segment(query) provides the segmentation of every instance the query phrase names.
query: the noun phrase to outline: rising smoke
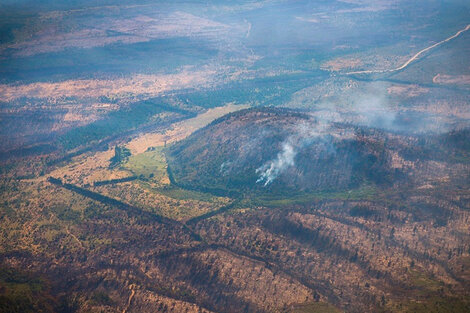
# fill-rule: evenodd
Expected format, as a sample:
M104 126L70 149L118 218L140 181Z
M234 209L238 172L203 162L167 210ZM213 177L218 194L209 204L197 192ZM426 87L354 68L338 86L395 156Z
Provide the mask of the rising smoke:
M259 183L264 183L264 187L265 186L269 185L272 181L278 177L280 173L290 166L294 166L294 159L297 153L297 150L289 141L282 144L282 151L278 153L277 158L266 163L257 169L256 168L256 173L261 175L256 182Z
M310 144L315 143L319 152L325 152L329 154L335 153L335 150L331 140L330 131L329 133L330 124L319 122L315 120L301 123L294 129L292 133L281 145L281 150L274 159L267 162L255 170L259 177L256 182L261 183L265 186L270 184L288 168L295 165L295 158L299 151Z
M295 166L295 159L300 150L309 145L316 144L316 152L332 154L336 152L333 143L333 137L338 135L338 129L331 126L336 123L346 123L355 125L375 128L392 131L399 131L401 126L397 124L397 114L389 100L387 89L388 85L381 83L373 83L365 90L348 92L344 98L336 99L332 102L326 101L319 104L312 114L312 118L309 122L305 122L294 128L292 132L281 145L281 149L275 158L265 163L255 170L259 176L257 182L267 186L272 182L290 167ZM343 137L347 136L352 138L353 134L349 131L340 135ZM308 99L300 99L303 103L308 103Z

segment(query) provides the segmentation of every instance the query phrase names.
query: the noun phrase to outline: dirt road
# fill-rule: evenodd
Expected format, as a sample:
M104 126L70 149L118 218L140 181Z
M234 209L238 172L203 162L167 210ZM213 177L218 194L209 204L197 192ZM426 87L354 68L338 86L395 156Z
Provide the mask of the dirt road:
M383 73L387 73L399 71L405 68L411 64L414 61L419 58L420 55L445 43L456 38L462 34L470 29L470 24L468 24L465 28L460 30L455 34L445 39L426 48L421 50L417 53L414 55L402 65L399 67L391 69L377 70L371 70L355 71L346 73L346 75L362 74Z

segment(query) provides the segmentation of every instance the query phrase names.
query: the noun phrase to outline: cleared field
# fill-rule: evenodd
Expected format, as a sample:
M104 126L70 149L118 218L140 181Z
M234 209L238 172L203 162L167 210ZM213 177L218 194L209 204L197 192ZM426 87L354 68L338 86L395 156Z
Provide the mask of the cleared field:
M163 151L165 144L177 141L185 138L198 129L205 126L214 120L228 113L246 108L249 105L236 105L230 104L225 106L211 109L193 118L175 124L162 134L156 133L145 133L125 144L131 151L132 155L121 165L113 169L109 168L110 160L114 154L114 147L106 151L92 154L79 156L71 163L50 173L54 177L60 178L67 182L83 186L93 186L95 182L122 178L132 176L138 176L137 180L130 182L121 182L108 184L101 186L90 187L94 191L155 213L177 220L185 220L199 216L218 209L228 204L231 199L223 197L217 197L206 193L187 190L171 185L167 172L167 162Z
M123 168L131 171L134 175L148 179L155 182L166 185L170 183L166 170L167 168L165 157L162 151L162 146L153 149L136 155L132 155L129 159L127 163L123 165Z
M71 97L84 98L105 96L111 99L126 97L132 98L138 95L157 96L166 91L200 85L207 83L216 72L212 70L204 70L202 71L183 71L177 74L159 75L148 75L138 74L130 77L117 79L100 79L70 80L52 83L46 82L18 85L0 85L0 89L1 101L12 101L20 97L59 99L66 97Z
M144 181L137 180L132 182L95 187L93 187L93 191L143 209L143 210L161 215L175 220L184 221L197 216L216 210L230 202L228 198L214 197L210 195L179 189L169 188L165 189L156 184Z
M173 124L173 126L164 133L145 133L127 143L127 147L131 150L132 154L137 154L145 152L148 148L161 146L181 140L185 138L195 131L207 125L214 120L226 114L243 109L248 108L250 105L243 105L227 104L227 105L210 109L203 113L193 118L189 119Z
M110 160L114 154L114 147L105 151L97 152L91 155L82 155L77 157L70 163L53 171L48 175L60 178L67 182L81 185L92 184L97 181L125 178L129 176L129 172L119 168L113 169L109 169Z

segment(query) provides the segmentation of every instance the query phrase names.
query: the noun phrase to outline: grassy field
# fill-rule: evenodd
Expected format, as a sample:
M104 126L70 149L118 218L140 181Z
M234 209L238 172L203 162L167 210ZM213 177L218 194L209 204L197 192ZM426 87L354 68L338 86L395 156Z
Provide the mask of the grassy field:
M163 147L155 147L148 151L136 155L132 155L129 159L123 166L123 168L129 170L133 174L142 178L163 184L168 184L169 182L168 176L166 170L167 166L166 162L165 157L162 151Z
M123 184L114 184L101 187L97 191L102 192L120 200L157 213L176 220L183 220L201 215L217 209L222 206L226 205L229 199L201 192L188 190L171 185L168 177L166 160L163 152L164 146L150 148L145 152L130 156L127 162L121 166L121 170L125 170L138 177L138 180Z
M169 144L183 139L187 137L195 131L206 126L216 119L226 114L236 111L248 108L250 105L240 105L228 104L223 106L209 109L203 113L199 114L195 117L189 118L179 122L173 123L170 128L163 132L156 132L144 133L136 138L132 139L127 145L133 154L138 154L146 151L150 148L166 145L165 143Z
M445 297L437 295L431 296L421 301L411 301L404 303L400 303L394 306L391 312L407 313L405 312L424 313L462 313L469 312L470 309L469 300L463 301L462 299Z
M251 203L255 205L281 207L285 207L298 204L303 204L314 201L321 200L370 200L374 198L377 192L376 188L374 186L364 185L359 188L346 191L321 191L309 193L303 193L288 195L277 196L275 195L269 195L257 196L250 199Z

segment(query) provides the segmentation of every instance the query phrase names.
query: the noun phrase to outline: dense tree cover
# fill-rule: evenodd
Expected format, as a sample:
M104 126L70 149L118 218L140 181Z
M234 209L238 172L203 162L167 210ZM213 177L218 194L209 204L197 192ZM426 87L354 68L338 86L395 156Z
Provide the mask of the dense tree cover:
M122 163L128 160L129 156L131 156L131 153L129 149L125 147L116 145L115 148L115 152L114 156L110 159L110 168L113 168L118 166Z
M249 103L255 106L276 105L284 103L288 101L293 93L312 84L325 76L323 72L305 72L303 73L289 74L246 80L239 82L233 82L227 85L220 86L216 89L190 92L178 97L183 102L189 105L207 108L215 107L234 102L240 104Z
M74 128L68 131L59 137L59 141L66 150L93 143L109 137L117 137L124 133L135 129L140 126L150 123L158 125L164 122L157 114L164 112L173 112L189 116L194 114L167 104L160 98L155 98L149 100L136 102L109 113L103 118L84 126Z
M288 196L304 192L337 191L358 188L366 184L389 185L399 178L399 171L391 167L389 154L392 149L400 149L400 145L386 146L382 138L384 134L378 130L342 125L330 125L329 133L316 134L316 129L321 129L317 121L306 113L285 109L262 108L232 113L215 121L186 139L167 148L170 180L186 188L194 188L214 193L232 195L241 194L271 194ZM272 176L269 182L260 178L264 172ZM353 134L343 137L342 133ZM286 144L292 151L286 150Z

